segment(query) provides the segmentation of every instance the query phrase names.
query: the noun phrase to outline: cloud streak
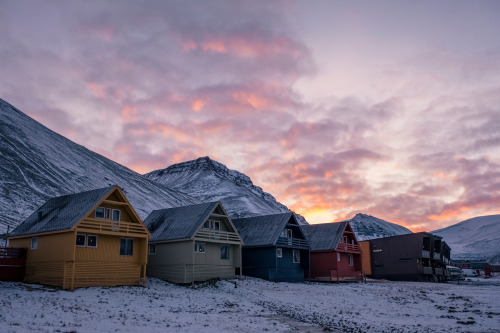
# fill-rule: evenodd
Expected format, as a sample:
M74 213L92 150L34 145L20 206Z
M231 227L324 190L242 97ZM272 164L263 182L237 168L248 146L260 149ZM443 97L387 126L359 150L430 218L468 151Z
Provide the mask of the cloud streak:
M0 59L1 97L57 132L143 174L175 163L207 155L248 175L258 185L312 222L343 220L361 212L402 224L413 230L434 230L473 216L499 213L500 177L500 43L495 32L500 29L493 2L482 7L466 3L461 10L450 11L451 4L397 4L397 16L381 6L320 2L314 8L290 1L258 2L213 1L192 3L152 1L142 3L133 1L68 2L32 3L5 2L0 5ZM420 25L428 13L433 13L428 26Z

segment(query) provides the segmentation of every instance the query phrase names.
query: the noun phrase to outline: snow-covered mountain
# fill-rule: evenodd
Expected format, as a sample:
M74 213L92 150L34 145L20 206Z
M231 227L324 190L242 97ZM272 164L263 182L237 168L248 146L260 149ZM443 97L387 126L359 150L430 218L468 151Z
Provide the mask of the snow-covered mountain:
M431 232L443 237L444 241L449 244L452 250L451 255L451 259L460 260L466 259L471 260L481 260L488 259L500 254L500 215L491 215L472 218L442 229Z
M359 213L349 220L349 222L355 234L358 241L368 240L373 239L393 236L406 234L413 233L410 230L400 225L396 224L368 215Z
M50 197L104 187L113 184L118 184L123 190L141 218L145 218L153 209L165 208L199 202L195 198L171 189L164 185L156 183L129 169L81 146L52 131L26 115L0 98L0 234L7 232L7 226L14 228Z
M264 191L259 187L254 185L250 178L244 174L237 171L228 169L225 165L218 162L207 157L202 157L195 160L180 163L172 165L164 169L153 171L143 176L151 180L162 184L174 189L181 191L202 201L213 201L220 200L223 204L229 216L233 218L254 216L257 215L265 215L290 211L287 207L280 203L270 194Z

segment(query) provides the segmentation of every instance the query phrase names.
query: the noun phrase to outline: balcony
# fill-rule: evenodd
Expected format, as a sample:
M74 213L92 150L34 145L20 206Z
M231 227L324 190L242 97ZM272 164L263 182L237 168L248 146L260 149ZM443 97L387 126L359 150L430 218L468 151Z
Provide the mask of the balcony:
M142 224L135 223L122 221L118 221L95 219L86 219L77 224L77 231L82 232L102 234L120 235L137 236L144 236L148 235L145 228Z
M305 249L309 249L309 245L307 241L303 239L292 238L284 237L279 237L276 243L276 246L281 247L291 247Z
M339 243L339 244L336 249L337 251L356 252L361 252L361 249L359 245L347 243Z
M220 230L201 229L196 233L195 238L199 239L208 240L213 240L217 241L228 242L241 243L241 240L237 234L233 232L220 231Z

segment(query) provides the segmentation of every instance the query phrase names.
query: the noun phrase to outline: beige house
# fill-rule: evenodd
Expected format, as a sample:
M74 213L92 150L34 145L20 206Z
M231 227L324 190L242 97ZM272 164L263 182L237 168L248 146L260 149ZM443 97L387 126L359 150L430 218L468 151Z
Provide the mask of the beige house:
M152 235L149 245L147 275L177 283L192 283L196 281L205 281L216 278L234 278L236 274L241 274L241 254L242 240L220 202L206 203L172 208L153 211L146 219L145 223Z
M145 285L147 255L147 241L151 235L119 187L112 186L104 188L58 197L50 199L15 229L8 237L10 246L28 248L27 254L25 282L53 285L72 290L79 287L129 285Z

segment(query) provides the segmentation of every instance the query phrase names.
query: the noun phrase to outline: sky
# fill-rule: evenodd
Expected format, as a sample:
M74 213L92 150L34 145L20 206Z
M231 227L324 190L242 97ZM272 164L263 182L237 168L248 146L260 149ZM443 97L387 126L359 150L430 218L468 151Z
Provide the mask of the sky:
M54 131L142 174L205 155L249 176L254 183L312 223L339 221L363 213L406 226L413 231L435 230L475 216L500 214L500 19L500 1L258 1L0 1L0 97Z

